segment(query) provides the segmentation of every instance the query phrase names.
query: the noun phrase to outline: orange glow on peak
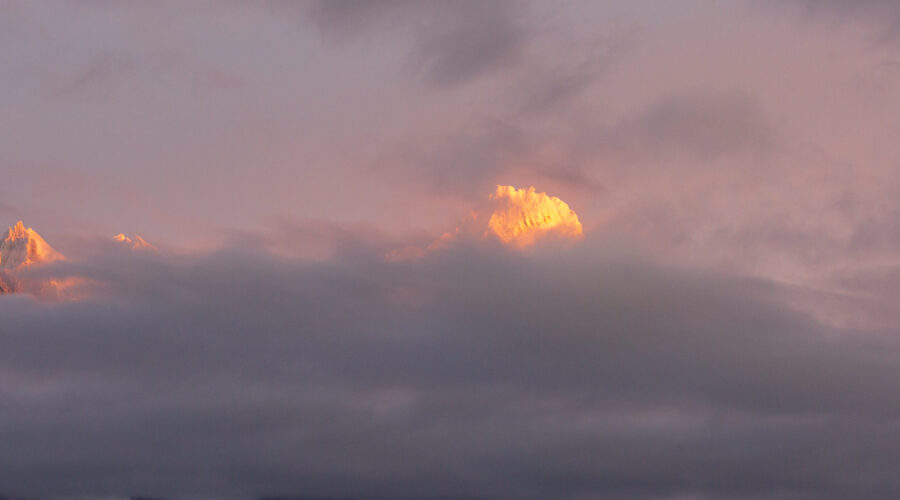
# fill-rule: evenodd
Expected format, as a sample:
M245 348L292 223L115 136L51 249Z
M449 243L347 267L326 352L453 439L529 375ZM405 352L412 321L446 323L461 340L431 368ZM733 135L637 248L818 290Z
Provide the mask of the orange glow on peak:
M55 250L36 232L32 228L28 228L19 220L16 225L9 228L6 236L0 244L0 269L11 270L37 264L47 263L59 260L65 260L64 256Z
M496 236L501 242L514 248L521 249L535 244L540 238L554 236L572 240L583 238L583 229L576 213L563 201L557 197L550 196L543 192L536 192L535 188L519 189L512 186L498 185L496 191L489 197L495 201L496 206L485 228L484 219L477 211L473 211L451 232L446 232L427 246L408 246L387 252L384 257L386 261L405 261L418 259L465 241Z
M583 229L576 213L562 200L542 192L538 193L533 186L526 189L517 189L512 186L498 185L495 193L490 196L500 205L493 213L488 223L488 234L492 233L504 243L519 248L523 248L532 245L541 237L547 234L555 234L562 237L576 239L583 236Z
M129 237L122 233L119 233L112 238L117 242L128 246L135 250L142 250L157 251L156 247L145 240L139 235L135 235L134 238Z
M38 234L31 228L27 227L20 221L9 229L0 244L0 294L23 292L35 292L43 288L43 284L27 279L20 279L20 271L29 267L49 263L54 261L65 260L64 256L55 250Z

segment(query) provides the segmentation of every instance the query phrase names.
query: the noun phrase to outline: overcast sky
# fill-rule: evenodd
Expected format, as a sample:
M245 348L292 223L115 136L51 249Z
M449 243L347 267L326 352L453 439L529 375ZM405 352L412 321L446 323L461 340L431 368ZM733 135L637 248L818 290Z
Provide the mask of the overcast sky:
M900 311L900 3L887 0L516 2L473 1L39 2L0 0L0 229L22 219L68 260L22 270L22 280L89 283L88 293L62 301L24 294L0 295L0 496L140 495L171 498L255 497L661 499L827 499L900 497ZM505 245L483 232L497 185L530 186L566 201L584 226L582 239L542 241L525 249ZM116 233L139 234L159 250L134 252L110 240Z

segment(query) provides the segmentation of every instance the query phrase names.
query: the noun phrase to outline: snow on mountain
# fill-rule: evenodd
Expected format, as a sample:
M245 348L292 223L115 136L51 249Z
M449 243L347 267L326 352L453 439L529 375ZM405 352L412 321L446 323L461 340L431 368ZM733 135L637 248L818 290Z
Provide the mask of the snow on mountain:
M20 285L16 275L17 271L30 266L44 264L51 262L65 259L65 257L54 249L36 232L31 228L26 228L21 220L16 225L9 228L5 237L0 244L0 294L19 291Z
M64 259L64 256L51 247L40 235L31 228L26 228L21 220L14 226L9 228L6 236L0 245L0 269L8 270L15 269L37 264L42 264Z
M133 238L129 237L122 233L121 233L113 237L114 240L135 250L140 250L157 251L156 247L145 240L139 235L135 235Z

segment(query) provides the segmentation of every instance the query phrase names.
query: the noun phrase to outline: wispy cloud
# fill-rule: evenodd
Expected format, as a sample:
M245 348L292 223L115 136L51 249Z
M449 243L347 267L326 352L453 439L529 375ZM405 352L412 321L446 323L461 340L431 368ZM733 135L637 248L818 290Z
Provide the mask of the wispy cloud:
M514 63L519 60L528 41L528 30L522 18L527 4L501 1L413 2L401 0L386 0L370 2L350 0L337 2L323 1L312 2L307 17L331 40L342 42L362 40L376 28L381 35L404 33L410 44L410 64L418 68L431 83L440 86L460 84Z

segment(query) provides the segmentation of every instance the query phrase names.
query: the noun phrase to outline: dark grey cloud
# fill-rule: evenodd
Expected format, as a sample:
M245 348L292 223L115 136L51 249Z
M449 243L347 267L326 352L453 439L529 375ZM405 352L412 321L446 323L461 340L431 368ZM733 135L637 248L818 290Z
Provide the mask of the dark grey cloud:
M322 32L326 36L337 42L344 42L352 40L364 32L392 19L397 19L422 7L424 3L412 1L396 0L376 0L370 1L348 0L339 0L334 2L324 1L316 1L310 2L305 6L308 17Z
M522 117L549 116L567 114L577 105L585 106L584 95L602 83L603 78L610 74L612 69L627 56L638 43L635 29L631 26L615 26L599 28L587 38L572 34L567 37L554 37L551 44L548 40L541 40L551 46L549 51L546 45L536 52L545 51L543 57L532 57L533 67L517 76L517 87L521 87L519 108ZM555 29L563 32L570 27L562 23ZM564 53L568 57L558 57Z
M487 119L472 121L469 125L435 141L407 141L395 147L381 158L379 168L403 180L412 180L426 185L428 189L443 194L449 193L483 199L485 191L489 193L505 172L522 168L524 161L535 146L533 133L513 120Z
M863 23L869 26L873 34L873 42L879 45L886 43L895 43L900 42L900 4L892 0L790 0L790 3L802 5L803 12L815 19L824 20L834 27L838 27L850 23Z
M526 29L520 20L519 3L488 1L478 1L470 3L454 15L458 18L451 23L439 22L418 35L415 52L417 61L435 83L445 85L463 82L485 73L508 66L520 58L527 40Z
M557 112L573 102L594 84L606 68L607 60L603 59L573 68L557 72L549 71L540 78L536 86L525 93L522 103L522 112L526 114L539 113L537 114Z
M623 153L630 157L655 157L709 160L745 155L761 158L771 154L776 150L778 143L777 131L756 99L742 91L696 90L661 97L633 117L625 119L602 133L598 140L600 148L607 151Z
M235 496L292 495L360 497L609 498L893 498L900 489L894 470L900 443L895 423L900 407L893 385L900 372L900 345L894 332L839 331L821 325L778 302L778 286L763 281L663 268L611 245L589 240L584 246L523 255L469 242L412 262L384 262L379 244L367 243L317 263L283 259L243 244L203 256L139 255L106 247L85 263L61 263L44 273L88 275L107 285L95 302L45 304L20 296L0 297L0 490L16 495L118 494Z
M410 63L424 74L431 83L440 86L459 84L515 63L521 56L528 41L528 29L524 20L525 3L517 2L464 0L455 2L388 0L372 1L345 0L341 1L317 1L309 4L307 16L322 32L327 39L342 42L366 39L365 35L376 32L383 36L391 36L399 33L407 37L411 46Z
M517 113L476 120L435 140L416 138L394 147L379 159L379 172L386 172L405 182L412 180L440 193L479 199L497 183L508 183L522 175L538 175L573 189L603 193L605 170L672 168L673 163L685 170L720 168L740 170L752 165L754 169L768 168L768 163L782 152L783 142L780 130L771 121L767 113L752 96L740 91L696 90L661 97L619 119L611 121L598 116L574 116L571 123L560 122L551 127L523 118ZM572 96L553 96L552 90L547 99L568 99ZM545 155L548 148L559 152L554 156ZM584 84L589 86L593 76L585 76ZM547 106L565 106L546 102ZM577 80L577 73L569 73Z

